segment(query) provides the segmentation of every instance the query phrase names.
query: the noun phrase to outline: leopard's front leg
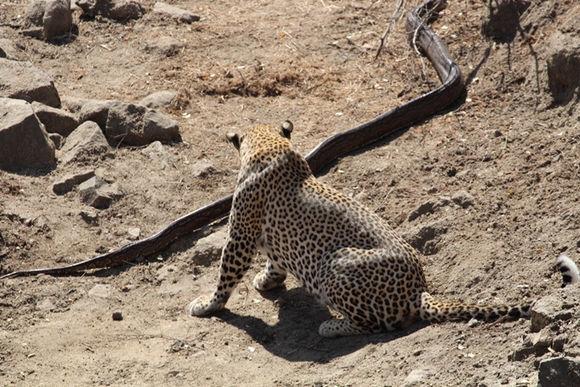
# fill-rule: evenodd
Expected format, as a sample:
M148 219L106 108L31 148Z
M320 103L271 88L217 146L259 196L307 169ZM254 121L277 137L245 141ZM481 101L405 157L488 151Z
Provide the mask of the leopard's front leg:
M234 231L230 236L223 250L220 265L220 275L215 289L211 295L201 296L192 301L187 308L190 315L195 316L206 316L223 309L232 292L249 268L252 258L256 252L256 243L252 241L244 240Z
M232 292L249 268L251 261L257 250L257 243L261 233L262 211L259 191L253 188L250 181L236 191L229 220L229 229L227 241L222 251L220 266L220 273L216 287L210 296L201 296L192 301L187 308L188 313L193 316L206 316L223 309Z

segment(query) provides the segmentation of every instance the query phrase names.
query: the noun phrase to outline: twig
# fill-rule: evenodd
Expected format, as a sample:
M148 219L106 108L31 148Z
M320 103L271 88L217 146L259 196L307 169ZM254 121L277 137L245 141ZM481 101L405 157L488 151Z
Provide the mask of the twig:
M393 27L400 18L402 14L401 11L404 4L404 0L399 0L392 15L390 19L389 23L380 40L379 45L376 52L374 60L378 58L383 47L387 47L386 46L388 42L388 37Z

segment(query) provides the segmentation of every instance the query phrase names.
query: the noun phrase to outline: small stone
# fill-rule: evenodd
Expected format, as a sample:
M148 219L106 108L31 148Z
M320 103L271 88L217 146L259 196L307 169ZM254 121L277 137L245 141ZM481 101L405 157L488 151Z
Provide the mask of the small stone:
M35 114L45 127L46 131L50 133L57 133L66 137L79 125L79 123L75 116L63 110L55 108L37 102L33 102L31 104Z
M39 168L52 168L56 166L55 149L53 142L50 139L43 126L35 115L30 104L23 100L4 98L0 97L0 168L7 170L14 171L22 169Z
M88 224L92 225L96 225L98 222L98 213L92 210L81 210L79 214L80 214L81 218Z
M90 121L86 121L74 130L69 136L64 146L60 152L60 161L64 164L75 162L84 162L88 160L92 160L97 156L106 153L111 149L99 126L94 122Z
M59 195L63 195L69 192L74 189L74 187L95 176L95 171L92 169L89 170L85 170L78 173L68 175L57 181L52 185L52 190L55 194Z
M140 228L136 227L132 227L127 230L128 238L130 240L135 240L139 239L141 231Z
M52 311L56 309L56 307L52 299L48 298L47 298L36 304L36 308L39 310L44 311Z
M474 198L472 195L465 191L457 191L451 198L452 201L456 204L463 208L467 208L474 205Z
M95 176L79 185L79 192L82 202L97 209L106 209L112 204L114 200L120 198L123 194L117 184L108 185L104 180L97 176Z
M103 284L98 284L94 286L94 287L90 289L88 293L89 297L104 298L104 299L109 298L111 297L112 291L112 287L111 285Z
M185 44L175 38L171 37L163 36L165 37L160 37L150 42L145 45L145 52L150 53L154 53L163 56L167 57L171 57L176 55L185 48Z
M539 363L538 382L538 387L563 387L580 386L580 359L574 359L566 357L560 357L543 360Z
M227 235L227 231L224 229L215 232L203 238L199 239L194 247L193 246L192 252L194 262L200 265L209 266L211 262L219 259L222 250L225 244Z
M543 328L558 320L570 320L574 315L572 310L564 308L565 304L571 302L575 304L580 303L580 292L572 286L569 286L554 293L541 298L534 303L531 308L531 332L538 332Z
M215 166L209 160L203 159L192 164L191 170L191 176L198 178L204 178L216 172Z
M0 97L6 97L26 100L29 102L35 101L40 102L46 105L58 108L61 104L59 95L50 76L29 62L23 62L0 58Z
M64 141L64 137L57 133L48 133L48 135L50 139L53 143L55 147L57 150L62 148Z
M132 0L114 0L109 4L111 4L110 8L103 12L103 16L113 20L122 22L127 21L133 19L138 19L142 17L145 12L143 6L139 2Z
M481 325L481 321L474 318L473 318L469 320L467 324L469 328L470 327L472 328Z
M72 26L72 16L70 6L70 0L46 0L45 11L43 17L43 28L44 38L48 41L64 37L70 33Z
M153 109L157 110L169 107L173 101L174 101L178 94L176 91L170 90L161 91L155 92L141 99L137 104Z
M427 381L434 375L434 371L429 368L422 368L416 369L411 371L407 376L403 382L402 386L407 387L417 387L426 385Z
M33 0L29 2L26 12L25 19L28 26L32 25L37 26L43 26L43 19L45 11L46 4L46 0Z
M200 20L200 17L190 12L174 6L161 2L156 2L153 8L153 12L160 15L165 17L169 17L181 22L187 23L191 23Z
M121 311L116 311L112 313L112 320L115 321L122 321L123 319L123 315Z
M24 48L23 44L13 42L12 40L4 38L0 38L0 58L5 58L15 60L21 60L21 53Z

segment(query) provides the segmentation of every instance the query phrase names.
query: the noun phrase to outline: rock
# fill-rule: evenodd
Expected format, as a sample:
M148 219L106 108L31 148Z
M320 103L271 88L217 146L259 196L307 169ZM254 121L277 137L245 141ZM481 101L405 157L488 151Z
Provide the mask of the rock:
M84 221L88 224L92 225L96 225L98 222L98 213L93 210L81 210L79 214Z
M178 93L172 90L165 90L164 91L160 91L150 94L136 103L151 109L160 109L169 107L174 99L177 97Z
M37 309L43 311L52 311L56 309L56 307L53 300L51 298L47 298L37 303L36 306Z
M136 227L132 227L127 230L128 238L130 240L135 240L139 239L141 231L140 228Z
M205 266L209 266L211 262L219 259L221 255L221 252L225 244L227 236L227 230L223 229L215 232L203 238L199 239L193 249L193 259L195 263Z
M15 171L20 169L35 168L52 168L56 166L55 149L54 145L48 136L42 124L35 115L30 104L23 100L4 98L0 97L0 169Z
M43 71L34 66L29 62L21 62L0 58L0 97L7 97L25 100L29 102L36 101L52 107L60 107L60 99L51 77Z
M549 48L547 64L548 80L548 85L550 93L555 104L566 104L571 101L580 98L580 59L580 36L576 33L565 34L560 32L556 32L551 37L547 46Z
M53 143L56 149L61 149L63 144L64 144L64 137L57 133L48 133L48 135L50 139Z
M169 142L182 140L179 133L179 128L176 122L162 113L148 109L140 105L128 104L115 104L109 109L105 133L110 142L117 144L134 145L138 146L148 144L154 141Z
M97 176L95 176L79 185L79 192L82 202L97 209L107 209L113 202L113 201L123 196L123 194L117 184L107 184L104 180Z
M89 297L93 297L102 298L106 299L111 297L112 291L112 286L110 285L102 284L98 284L91 288L88 293Z
M117 104L121 104L121 102L109 100L84 100L84 104L82 100L77 100L76 103L83 103L78 114L79 118L79 122L92 121L97 123L103 130L106 126L109 109L113 106Z
M75 116L63 110L54 108L37 102L32 102L32 107L36 115L44 125L47 132L52 133L57 133L66 137L79 125L79 123Z
M472 195L465 191L457 191L451 198L452 201L463 208L467 208L473 205L474 203L474 198Z
M161 2L156 2L153 8L153 12L162 16L172 18L178 21L186 23L191 23L195 21L199 21L200 17L190 12L174 6Z
M424 386L428 384L428 379L434 375L434 371L429 368L422 368L416 369L411 371L407 376L403 382L402 386L407 387L415 387Z
M426 255L431 255L436 253L439 249L438 245L442 236L446 233L448 228L444 224L436 223L420 226L409 232L404 234L403 237L408 243L423 254Z
M145 45L145 52L157 54L162 56L169 57L174 56L184 49L185 44L174 38L165 36L156 39L150 42Z
M32 25L37 26L43 26L43 19L45 11L46 4L46 0L33 0L29 2L26 12L25 19L28 26Z
M144 9L140 3L136 1L132 0L113 0L111 3L111 7L102 15L113 20L122 22L127 21L133 19L138 19L142 17L144 13Z
M437 207L437 202L433 200L428 200L427 202L423 203L417 208L409 213L408 217L408 221L412 221L425 214L429 214L434 212Z
M117 21L123 22L132 19L137 19L143 16L144 10L142 6L138 1L132 0L77 0L76 3L79 8L83 11L83 17L88 18L93 18L98 15Z
M558 320L569 320L574 317L574 313L572 309L570 309L570 305L578 305L578 301L580 301L580 291L571 286L567 287L560 290L560 291L541 298L534 303L531 308L531 332L538 332L543 328Z
M82 98L66 96L65 96L61 98L62 108L72 113L79 113L82 107L86 104L93 100Z
M159 141L155 141L145 148L141 150L141 153L145 155L162 169L168 168L173 162L173 156L167 152L164 146Z
M85 170L81 172L69 175L68 175L57 181L52 185L52 190L55 194L59 195L63 195L71 191L78 185L95 176L95 171L91 169L89 170Z
M16 60L20 59L21 53L23 47L20 43L15 43L11 40L4 38L0 38L0 58L4 58Z
M72 16L70 6L70 0L46 0L46 4L43 19L43 30L44 38L48 41L66 36L70 33L72 26Z
M123 315L121 311L116 311L112 313L112 317L113 321L122 321L123 319Z
M565 357L561 357L557 358L547 359L540 362L538 376L538 387L563 387L580 386L580 359L576 359Z
M91 121L87 121L82 124L71 133L67 139L66 143L60 152L60 161L65 164L72 162L79 162L94 158L94 157L109 151L110 147L107 142L105 137L97 124Z
M196 162L192 165L191 173L193 177L200 178L204 178L211 174L216 172L217 171L214 165L209 161L205 159L203 159Z

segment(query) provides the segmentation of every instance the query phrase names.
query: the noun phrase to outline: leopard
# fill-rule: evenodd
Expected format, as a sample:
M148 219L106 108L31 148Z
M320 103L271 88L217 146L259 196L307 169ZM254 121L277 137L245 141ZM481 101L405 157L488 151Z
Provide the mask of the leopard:
M321 337L336 337L390 331L407 327L418 319L431 323L477 320L488 321L529 317L531 303L482 305L449 299L429 293L420 253L392 229L388 222L356 200L332 188L315 177L306 159L293 148L291 140L293 125L288 120L278 130L269 125L255 125L242 134L228 133L227 138L239 152L240 167L228 222L227 238L222 251L217 283L212 293L199 296L188 305L187 310L191 316L210 316L224 308L232 292L250 268L253 257L259 252L266 257L265 267L253 278L253 286L261 293L283 286L288 274L292 274L317 301L330 309L333 316L319 325L318 332ZM579 281L578 267L569 257L561 256L557 261L565 286Z

